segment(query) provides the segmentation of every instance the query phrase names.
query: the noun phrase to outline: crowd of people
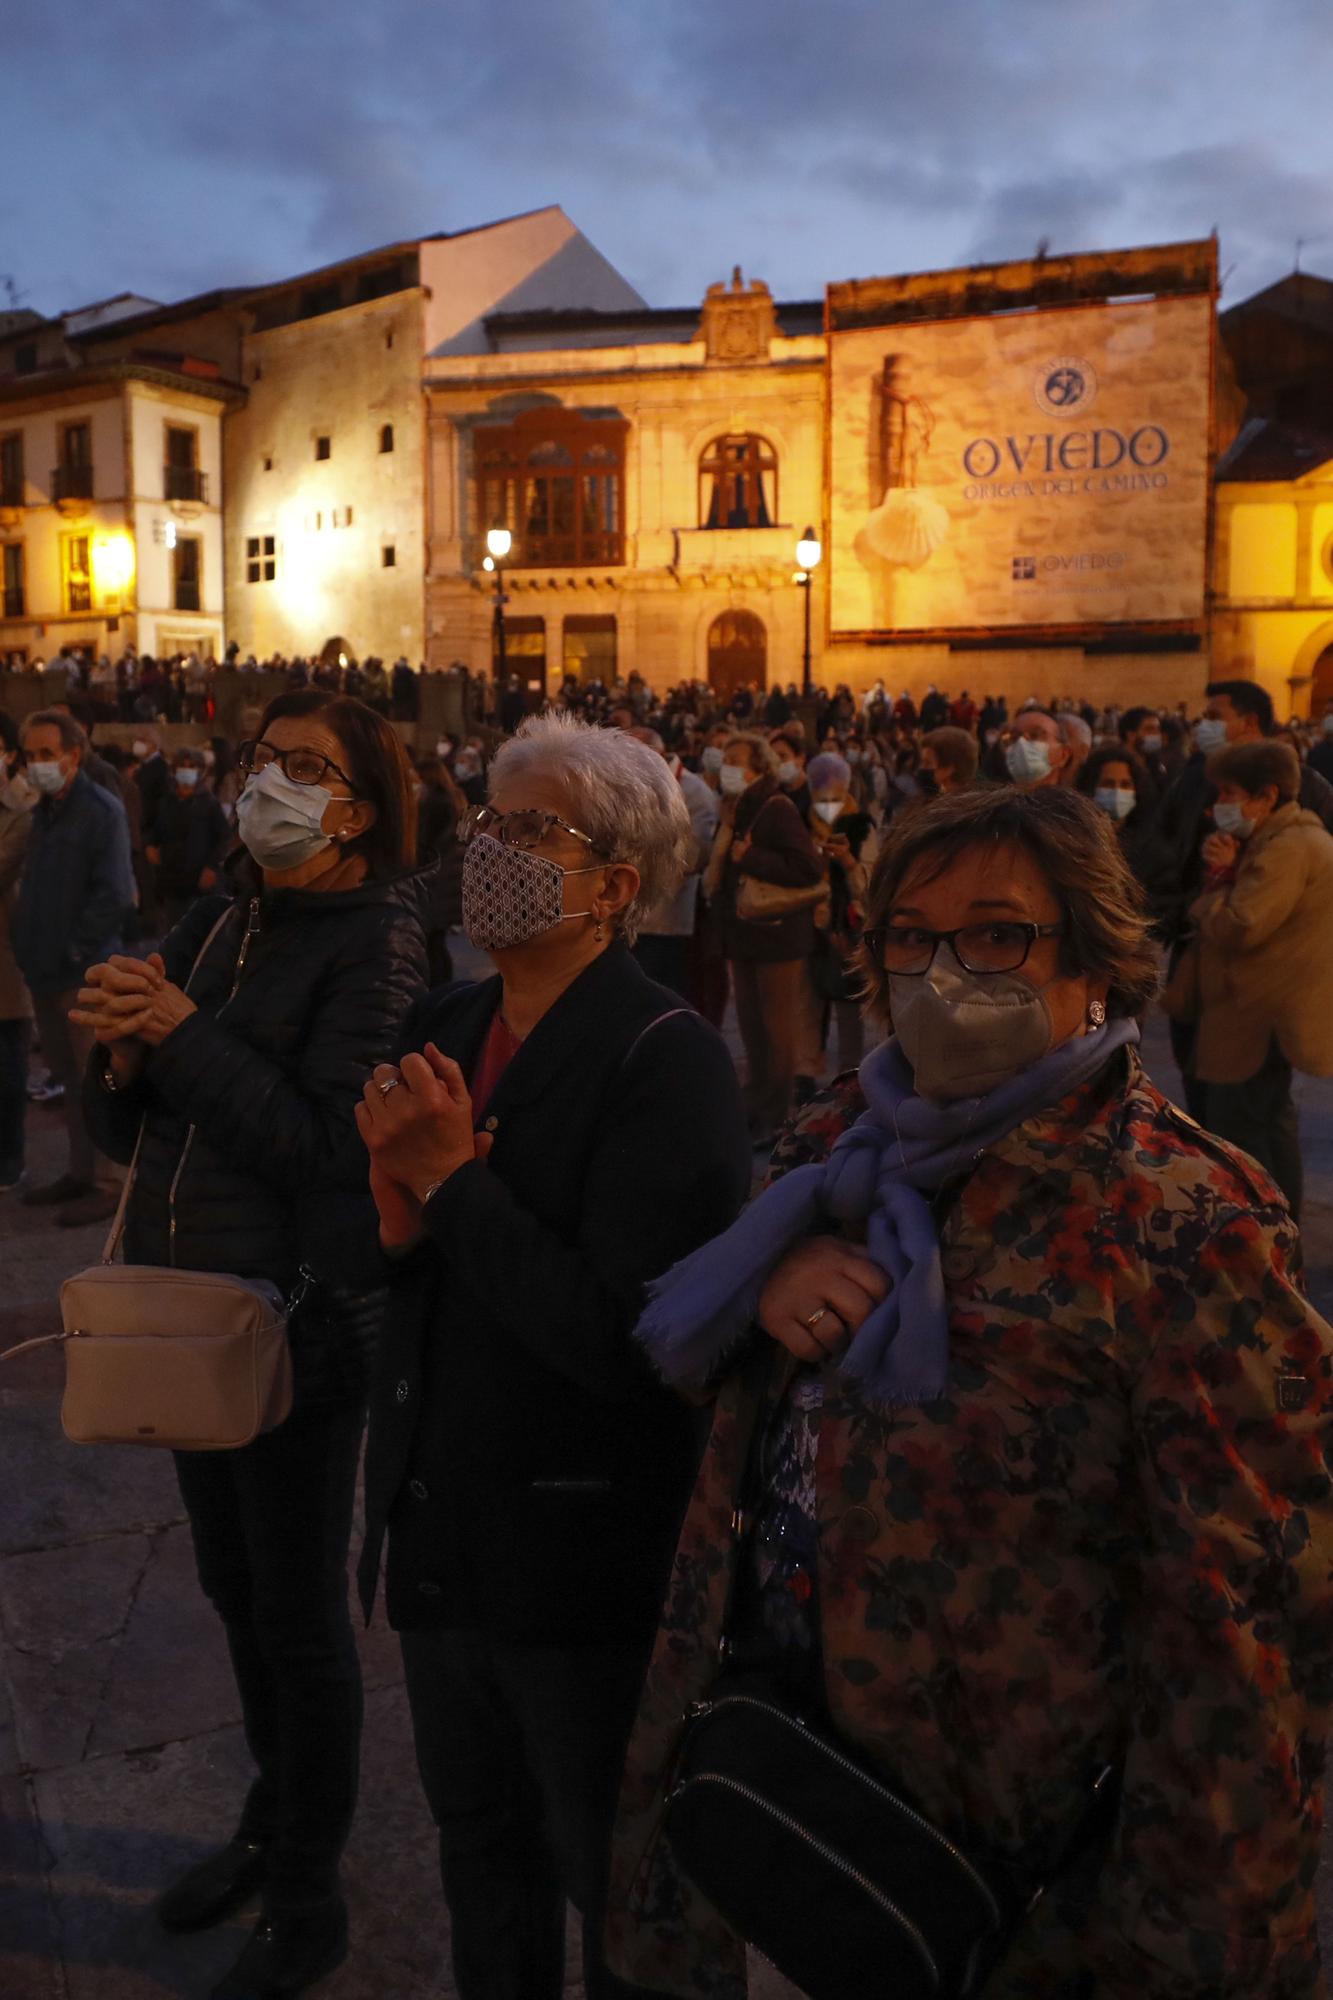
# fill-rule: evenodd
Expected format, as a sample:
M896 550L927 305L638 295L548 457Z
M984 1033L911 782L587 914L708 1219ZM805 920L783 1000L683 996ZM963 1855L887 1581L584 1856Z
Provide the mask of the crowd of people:
M164 1890L157 1914L168 1931L203 1929L260 1895L257 1927L214 2000L303 1992L349 1950L339 1862L356 1807L363 1704L346 1588L358 1460L368 1421L360 1592L397 1630L463 2000L552 2000L563 1991L565 1901L581 1912L587 1995L744 1996L742 1868L704 1895L672 1844L671 1802L688 1718L740 1669L1007 1884L1004 1921L976 1945L968 1993L1129 2000L1318 2000L1314 1894L1333 1671L1333 1334L1302 1292L1294 1073L1333 1074L1326 982L1333 925L1333 716L1281 726L1257 683L1214 681L1192 713L1042 700L738 689L567 681L539 714L521 683L478 686L466 731L433 740L342 664L291 683L232 744L196 715L198 741L166 751L137 673L129 745L99 741L93 678L17 724L0 715L0 1185L64 1224L110 1215L127 1166L126 1259L266 1279L288 1298L294 1411L241 1449L176 1454L202 1586L224 1625L256 1778L216 1851ZM65 1171L38 1186L23 1171L33 1037L68 1128ZM795 1925L837 1993L838 1941L799 1864L782 1878ZM1153 1007L1166 1009L1187 1103L1176 1106L1144 1070L1139 1032ZM1107 1772L1113 1811L1089 1837L1088 1797ZM460 935L493 975L453 979ZM737 1071L720 1030L732 1009L745 1059ZM760 1831L723 1815L723 1851Z

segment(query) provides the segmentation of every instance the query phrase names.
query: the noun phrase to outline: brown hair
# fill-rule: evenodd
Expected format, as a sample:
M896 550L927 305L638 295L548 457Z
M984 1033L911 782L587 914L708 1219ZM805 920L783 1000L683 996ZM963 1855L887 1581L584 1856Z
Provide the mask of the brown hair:
M970 784L976 775L979 752L977 740L970 732L951 726L942 726L928 732L921 738L920 749L930 748L938 764L942 765L964 785Z
M412 866L417 856L417 820L413 770L397 734L388 721L358 698L311 689L290 691L274 698L264 710L256 736L261 739L273 720L318 714L322 724L333 732L344 752L345 768L355 794L375 807L376 819L364 833L346 843L346 852L362 854L372 877L390 876Z
M739 744L747 746L750 753L750 769L760 775L775 773L779 761L768 739L757 730L732 730L724 746L724 752Z
M1129 869L1108 816L1073 791L1046 786L1026 792L1007 787L967 791L938 798L895 818L873 874L868 896L867 934L882 926L905 879L926 860L925 882L935 880L961 855L976 847L1014 845L1029 854L1049 881L1063 912L1059 965L1066 976L1083 974L1108 981L1108 1011L1122 1016L1138 1013L1157 990L1158 974L1143 895ZM888 977L877 953L866 946L861 958L870 1010L888 1019Z
M1206 767L1207 778L1215 785L1234 783L1252 797L1271 786L1277 790L1279 804L1287 803L1299 797L1301 775L1298 754L1289 743L1270 737L1227 745L1218 749L1209 758Z

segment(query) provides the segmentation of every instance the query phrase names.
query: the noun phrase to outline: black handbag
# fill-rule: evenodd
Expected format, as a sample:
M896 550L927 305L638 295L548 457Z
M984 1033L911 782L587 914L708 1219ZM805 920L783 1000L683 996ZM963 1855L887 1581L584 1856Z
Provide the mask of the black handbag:
M940 1831L899 1789L866 1768L836 1740L826 1722L812 1723L762 1670L724 1672L706 1699L692 1706L678 1750L664 1818L664 1833L678 1866L731 1927L812 2000L965 2000L979 1991L1006 1951L1017 1925L1044 1893L1045 1883L1018 1884L1006 1866ZM739 1503L749 1484L756 1441L775 1404L761 1397L742 1436L734 1525L740 1538L719 1656L733 1657L729 1632L750 1518ZM1092 1803L1060 1860L1064 1867L1109 1825L1117 1788L1109 1765L1092 1786Z

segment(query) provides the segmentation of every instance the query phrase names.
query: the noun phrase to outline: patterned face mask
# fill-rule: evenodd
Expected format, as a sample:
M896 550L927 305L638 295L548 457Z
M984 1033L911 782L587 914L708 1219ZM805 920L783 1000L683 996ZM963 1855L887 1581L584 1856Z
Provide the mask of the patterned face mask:
M532 851L509 846L487 835L478 835L465 848L462 881L462 926L470 942L481 951L496 952L532 940L564 921L591 917L587 911L566 913L563 906L563 885L565 876L604 871L606 864L568 870Z

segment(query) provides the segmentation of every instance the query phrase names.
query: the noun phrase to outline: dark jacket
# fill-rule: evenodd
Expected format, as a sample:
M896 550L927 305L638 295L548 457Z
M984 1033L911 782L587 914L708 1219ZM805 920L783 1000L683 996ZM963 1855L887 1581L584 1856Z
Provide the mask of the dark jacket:
M110 1094L102 1084L103 1054L95 1049L85 1087L85 1110L96 1144L114 1159L129 1161L141 1120L145 1134L124 1237L126 1261L265 1277L288 1293L304 1260L328 1290L359 1291L382 1282L364 1151L353 1112L371 1067L393 1055L409 1008L424 988L424 952L414 876L342 892L288 891L238 898L188 986L198 1009L153 1051L133 1087ZM218 895L202 897L162 944L167 977L182 985L205 937L231 899ZM322 1394L319 1367L300 1366L297 1387Z
M78 985L86 968L120 948L124 924L135 898L127 822L120 803L78 771L68 792L60 799L43 798L34 809L11 934L15 957L33 993L57 993Z
M632 1337L647 1281L731 1222L749 1189L749 1146L734 1068L720 1036L614 945L541 1018L502 1077L484 1116L495 1143L489 1159L457 1170L426 1207L427 1242L398 1268L372 1409L366 1478L367 1533L359 1572L363 1603L369 1616L387 1529L386 1603L394 1627L464 1626L543 1645L644 1642L650 1637L675 1532L697 1461L695 1417L659 1381ZM500 980L433 993L414 1015L409 1046L432 1040L470 1076L500 1000Z
M809 957L814 948L815 925L813 905L776 920L744 921L735 915L735 901L743 875L790 888L810 887L822 880L823 866L805 820L771 774L754 782L738 799L734 827L736 841L749 837L751 845L741 862L728 861L723 881L724 951L728 958L769 963Z
M1158 832L1165 848L1173 890L1161 909L1164 934L1176 941L1190 928L1189 908L1202 890L1204 873L1200 850L1203 839L1211 829L1207 819L1217 795L1206 774L1206 758L1198 753L1192 756L1162 798L1158 816ZM1317 814L1329 831L1333 833L1333 786L1307 763L1301 766L1300 806Z
M161 849L156 881L160 894L175 899L190 899L199 892L199 876L207 869L217 870L231 838L227 817L216 797L204 788L183 796L174 789L160 799L145 835L146 842Z

